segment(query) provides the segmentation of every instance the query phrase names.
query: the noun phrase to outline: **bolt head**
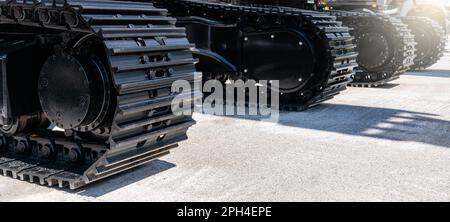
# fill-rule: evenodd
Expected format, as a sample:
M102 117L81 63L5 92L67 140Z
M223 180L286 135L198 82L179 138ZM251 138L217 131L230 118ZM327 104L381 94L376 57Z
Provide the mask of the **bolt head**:
M48 79L46 78L41 78L40 81L40 85L42 88L46 88L48 85Z

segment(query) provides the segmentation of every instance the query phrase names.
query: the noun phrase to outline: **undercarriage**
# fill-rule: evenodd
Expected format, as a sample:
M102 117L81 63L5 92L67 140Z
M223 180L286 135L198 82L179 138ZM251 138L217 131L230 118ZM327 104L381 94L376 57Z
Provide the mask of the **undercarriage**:
M239 1L210 1L188 0L176 0L174 1L157 1L160 6L169 9L170 14L178 19L178 25L186 28L189 40L196 44L197 50L194 54L200 61L197 66L203 74L205 81L209 79L217 79L223 82L228 79L279 80L280 104L282 110L305 110L332 98L345 88L354 74L354 69L357 65L355 47L348 28L336 21L336 17L315 11L264 5L254 5Z
M186 139L186 130L195 123L190 115L175 115L171 107L175 97L191 101L199 97L199 92L186 90L178 92L172 88L175 80L182 80L191 85L195 79L195 64L199 61L192 56L193 45L188 42L184 29L175 26L176 20L167 16L167 10L154 7L151 3L95 1L0 1L1 16L0 21L1 30L0 37L2 98L0 102L2 109L0 145L0 171L3 175L51 186L56 185L73 189L148 162L164 155L177 146L177 142ZM191 109L182 106L177 109Z
M0 147L0 173L11 177L51 186L56 185L73 189L146 163L166 154L186 137L186 130L195 123L188 111L202 95L193 84L212 79L224 81L231 78L263 80L278 80L282 110L304 110L332 98L347 87L357 66L354 39L335 17L321 12L290 8L262 7L216 1L153 1L141 2L100 0L58 1L4 1L0 2L0 32L2 97L0 104L2 108ZM183 104L174 104L180 98Z
M438 22L417 17L405 17L364 10L359 6L352 8L334 8L311 1L183 0L151 0L129 1L99 0L17 0L13 1L0 1L0 59L1 63L0 171L3 175L51 186L67 187L74 189L149 162L166 154L187 138L186 132L195 122L192 118L193 103L204 98L202 92L194 85L211 80L217 80L224 84L229 80L277 81L280 103L277 108L290 111L303 111L335 97L348 86L369 87L379 86L395 79L408 70L426 68L438 60L445 45L444 32Z

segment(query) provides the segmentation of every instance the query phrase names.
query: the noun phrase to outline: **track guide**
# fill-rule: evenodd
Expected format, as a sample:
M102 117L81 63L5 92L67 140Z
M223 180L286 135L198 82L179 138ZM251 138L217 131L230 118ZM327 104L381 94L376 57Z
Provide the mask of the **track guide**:
M352 34L354 34L358 42L358 37L365 33L362 33L363 27L384 27L392 38L392 43L390 47L392 47L394 51L392 57L384 64L375 70L369 70L359 66L356 70L354 81L348 85L358 87L374 87L382 85L399 78L399 76L409 70L415 57L416 45L414 38L407 26L398 18L387 15L357 12L337 11L330 11L330 14L337 16L338 20L342 21L344 25L346 25L353 29Z

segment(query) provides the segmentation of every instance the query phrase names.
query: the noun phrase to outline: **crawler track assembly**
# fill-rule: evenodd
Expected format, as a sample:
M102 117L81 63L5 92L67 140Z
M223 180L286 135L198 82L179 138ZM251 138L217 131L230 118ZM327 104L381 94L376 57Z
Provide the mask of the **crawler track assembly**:
M181 141L187 138L186 130L194 124L190 114L179 115L174 112L190 109L192 101L199 97L199 92L187 89L179 92L171 87L195 82L195 65L197 61L192 55L193 45L188 42L184 28L175 27L176 20L167 16L167 10L154 7L151 3L126 2L105 0L29 1L0 1L0 34L2 95L0 104L2 109L0 144L0 174L50 186L56 185L73 189L146 163L166 154ZM189 102L187 106L171 106L176 98ZM49 124L61 130L50 130Z
M437 22L429 18L425 17L417 17L410 16L406 17L402 17L402 21L407 24L412 33L417 44L416 49L417 49L416 56L414 60L414 64L410 68L413 70L418 70L425 69L431 66L437 62L443 55L445 50L447 39L447 35L444 28Z
M170 13L183 22L183 18L190 21L194 17L202 22L206 20L221 24L221 27L234 27L238 34L228 39L237 39L239 46L233 52L241 57L232 60L236 65L236 70L231 72L231 76L243 79L266 80L280 80L280 109L301 111L312 107L332 98L345 88L354 74L354 69L357 65L356 58L355 45L347 27L342 26L335 16L320 12L284 7L265 5L255 5L243 3L245 1L220 1L180 0L178 1L157 1L163 6L170 9ZM307 57L311 62L307 63L300 58L285 57L289 53L285 50L283 56L277 56L276 49L271 53L266 53L261 50L263 45L274 45L281 44L277 38L281 39L285 34L301 39L286 47L293 50L303 47L311 47L314 52L313 56ZM301 68L292 68L292 72L284 79L280 79L279 72L287 67L291 67L300 64ZM209 73L202 70L205 76L216 79L220 73ZM266 72L263 68L274 63L279 67ZM254 49L259 49L258 53L246 53ZM190 23L185 21L182 25L189 27ZM221 55L222 51L218 50L218 46L215 52ZM215 34L210 32L209 37Z
M375 87L386 83L396 79L410 68L414 63L416 42L414 40L414 36L405 24L398 18L386 15L356 12L334 11L329 13L337 16L340 21L353 29L352 34L355 36L358 54L359 52L358 61L359 67L357 68L354 81L349 85L359 87Z

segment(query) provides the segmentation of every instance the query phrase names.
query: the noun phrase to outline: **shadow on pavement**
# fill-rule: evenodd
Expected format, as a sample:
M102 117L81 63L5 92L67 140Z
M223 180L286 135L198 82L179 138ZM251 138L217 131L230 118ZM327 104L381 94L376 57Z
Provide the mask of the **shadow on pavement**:
M412 142L418 142L443 147L450 148L450 121L441 120L437 115L397 109L331 104L323 104L315 108L302 112L281 112L278 124L294 127L351 135L378 138L386 140ZM73 192L83 196L98 197L134 183L151 176L175 167L175 164L160 160L155 160L147 164L133 170L121 173L112 177L107 180L98 182ZM227 116L227 117L258 121L263 117L256 116Z
M425 69L427 70L422 70L411 72L409 72L403 75L415 76L419 76L434 77L446 78L450 78L450 71L448 70L430 69Z
M321 106L305 112L299 113L292 112L288 113L282 113L280 116L279 124L296 127L354 135L377 138L396 141L404 141L419 142L443 147L450 148L450 121L438 119L436 115L432 114L413 112L405 110L347 105L324 104Z
M160 173L169 169L175 167L175 165L171 163L157 159L132 170L123 172L110 177L106 180L102 180L84 187L80 188L80 190L70 191L69 192L78 194L84 196L94 197L98 197L134 183L151 176Z
M359 136L369 137L395 141L418 142L443 147L450 148L450 121L443 120L434 114L414 112L406 110L385 108L369 107L348 105L332 104L325 103L317 107L301 112L281 112L279 117L278 124L294 127L324 131ZM267 118L259 116L227 116L227 117L258 121Z

